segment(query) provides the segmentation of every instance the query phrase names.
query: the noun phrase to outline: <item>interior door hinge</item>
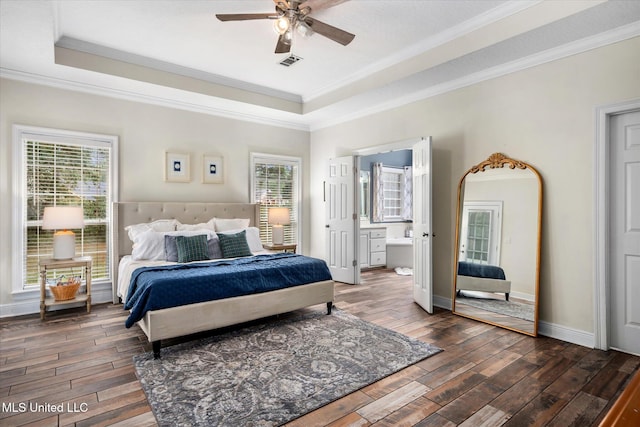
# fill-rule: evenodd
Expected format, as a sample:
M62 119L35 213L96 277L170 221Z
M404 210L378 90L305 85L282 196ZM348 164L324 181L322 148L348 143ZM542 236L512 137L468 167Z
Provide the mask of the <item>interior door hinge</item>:
M354 221L357 220L357 216L354 212L352 215L352 218Z
M355 267L357 266L357 261L355 260L352 261L352 266Z

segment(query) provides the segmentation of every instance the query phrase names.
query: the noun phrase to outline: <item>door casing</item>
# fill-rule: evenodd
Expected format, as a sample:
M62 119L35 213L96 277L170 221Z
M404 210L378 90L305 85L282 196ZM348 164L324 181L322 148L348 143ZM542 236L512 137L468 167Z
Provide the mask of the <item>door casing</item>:
M595 220L594 231L594 349L609 350L610 304L610 294L608 286L610 276L610 235L609 231L610 221L608 210L609 202L608 190L610 183L609 175L610 169L610 124L612 115L634 111L640 109L640 98L610 105L596 107L594 161L594 216Z

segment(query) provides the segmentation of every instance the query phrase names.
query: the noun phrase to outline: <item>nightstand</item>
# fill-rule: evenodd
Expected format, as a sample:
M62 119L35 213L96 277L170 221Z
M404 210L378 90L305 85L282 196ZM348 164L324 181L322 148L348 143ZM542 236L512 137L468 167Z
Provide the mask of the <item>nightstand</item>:
M290 252L295 253L297 248L297 244L283 244L279 245L275 244L263 244L263 248L269 250L286 252Z
M90 312L91 306L91 280L92 258L88 256L65 260L43 259L39 261L41 299L40 297L40 311L41 321L45 318L46 307L70 304L70 303L85 302L87 308L87 312ZM75 298L69 300L57 301L53 298L46 298L47 274L48 270L72 268L73 267L83 267L86 286L86 294L76 294Z

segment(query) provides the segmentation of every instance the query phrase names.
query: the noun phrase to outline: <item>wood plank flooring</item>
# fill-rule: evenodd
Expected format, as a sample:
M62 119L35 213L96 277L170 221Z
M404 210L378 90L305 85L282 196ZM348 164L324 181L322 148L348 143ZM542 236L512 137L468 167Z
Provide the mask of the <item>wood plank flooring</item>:
M412 302L410 277L396 275L391 271L377 270L364 273L364 285L337 285L335 306L366 320L441 347L445 351L293 421L288 426L519 426L597 426L640 366L640 358L615 351L603 352L544 337L533 338L460 317L439 308L430 316ZM132 356L152 349L137 326L127 330L123 325L126 315L121 306L106 304L93 307L89 315L82 308L47 314L47 319L41 323L38 314L0 320L0 426L100 426L104 425L141 426L156 424L133 367Z

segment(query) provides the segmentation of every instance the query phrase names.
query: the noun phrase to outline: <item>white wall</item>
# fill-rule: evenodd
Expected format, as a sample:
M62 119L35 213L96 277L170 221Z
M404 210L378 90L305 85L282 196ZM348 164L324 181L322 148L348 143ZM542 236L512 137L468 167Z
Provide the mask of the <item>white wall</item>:
M0 304L8 304L14 301L11 291L11 273L13 258L11 238L12 220L13 158L11 128L12 124L19 124L114 135L120 137L119 156L119 201L192 201L249 202L249 152L257 152L300 156L303 160L303 251L308 251L309 217L308 183L309 171L309 132L273 127L162 107L80 93L3 79L0 83L0 187L1 191L0 210ZM192 182L188 183L166 183L163 179L164 152L167 148L191 153ZM223 155L226 172L225 184L201 184L201 156L204 152Z
M327 158L351 154L353 150L421 136L433 136L433 182L434 266L434 294L450 299L453 267L454 226L458 180L469 167L487 158L491 153L498 152L529 162L541 173L544 185L544 201L541 269L540 320L578 331L593 332L593 208L595 107L640 97L640 38L635 38L491 80L385 112L313 132L311 136L311 158ZM313 163L311 173L311 256L321 256L324 251L324 223L321 188L325 173L322 164Z

